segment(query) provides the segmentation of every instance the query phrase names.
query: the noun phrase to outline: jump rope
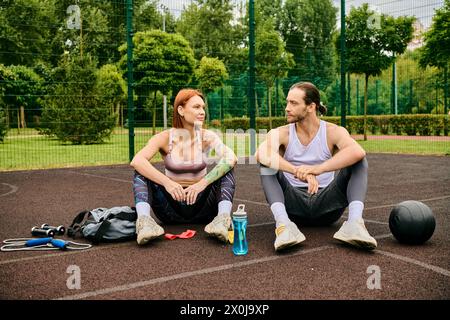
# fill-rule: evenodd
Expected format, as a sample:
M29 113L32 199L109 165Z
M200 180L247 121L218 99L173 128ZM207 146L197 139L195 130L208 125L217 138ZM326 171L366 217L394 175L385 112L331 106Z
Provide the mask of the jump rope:
M0 250L4 252L11 251L33 251L56 250L83 250L91 248L91 244L72 242L74 241L67 241L59 239L54 239L54 236L59 235L64 235L66 230L64 226L51 226L47 224L44 224L39 227L32 227L31 232L32 236L39 237L41 238L23 238L7 239L3 241L3 245ZM177 238L186 239L192 238L197 232L193 230L188 230L180 234L174 234L166 233L165 238L169 240L173 240Z
M23 238L7 239L3 241L3 245L0 250L4 252L9 251L32 251L55 250L82 250L91 248L93 245L52 238L56 235L64 235L65 231L65 226L60 226L54 227L44 223L41 227L33 227L31 230L31 234L40 238Z

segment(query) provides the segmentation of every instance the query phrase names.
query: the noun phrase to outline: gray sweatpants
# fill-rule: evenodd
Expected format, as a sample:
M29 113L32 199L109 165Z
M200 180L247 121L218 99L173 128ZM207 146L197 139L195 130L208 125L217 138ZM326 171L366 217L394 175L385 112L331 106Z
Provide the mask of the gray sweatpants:
M285 204L289 218L295 222L306 225L328 225L333 223L339 219L350 202L355 201L359 201L364 202L367 191L368 164L365 158L349 167L341 169L332 182L326 188L320 188L316 194L312 195L307 192L307 187L296 187L292 186L281 171L275 172L273 175L261 174L261 180L266 198L270 206L277 201ZM261 170L269 169L261 165Z

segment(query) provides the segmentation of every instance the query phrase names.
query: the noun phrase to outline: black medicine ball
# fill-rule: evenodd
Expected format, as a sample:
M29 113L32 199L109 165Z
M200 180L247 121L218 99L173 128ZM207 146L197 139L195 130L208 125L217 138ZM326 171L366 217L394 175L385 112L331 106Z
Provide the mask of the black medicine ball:
M432 236L435 229L436 222L432 210L422 202L410 200L409 201L405 201L398 204L392 209L389 219L389 227L393 235L399 242L409 244L421 244L427 241Z

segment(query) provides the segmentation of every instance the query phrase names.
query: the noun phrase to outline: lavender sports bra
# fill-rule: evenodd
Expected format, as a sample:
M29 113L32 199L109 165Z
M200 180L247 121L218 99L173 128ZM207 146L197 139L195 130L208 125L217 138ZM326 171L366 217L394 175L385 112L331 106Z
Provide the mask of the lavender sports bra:
M206 175L207 171L207 156L208 150L202 153L201 157L198 157L198 159L194 158L194 161L191 160L185 161L176 157L173 157L172 151L173 147L173 129L171 129L169 133L169 152L167 155L163 156L165 168L165 173L167 177L180 183L181 184L189 184L198 181Z

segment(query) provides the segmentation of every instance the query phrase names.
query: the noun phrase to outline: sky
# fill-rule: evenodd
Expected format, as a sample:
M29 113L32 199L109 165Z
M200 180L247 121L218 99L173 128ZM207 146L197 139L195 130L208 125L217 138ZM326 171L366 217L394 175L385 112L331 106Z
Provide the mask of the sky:
M346 12L347 14L352 6L358 7L364 3L368 3L373 10L396 17L401 16L415 16L422 24L427 29L431 24L435 9L443 7L444 3L444 0L346 0ZM333 0L334 6L340 9L340 0ZM340 25L340 13L337 17L338 21L338 25Z
M425 28L428 28L431 24L435 9L444 6L444 0L345 0L346 4L346 14L350 11L351 6L359 7L362 3L368 3L374 10L391 15L395 17L406 15L418 18ZM184 5L188 6L193 0L160 0L161 3L168 7L172 14L179 17ZM335 6L340 10L340 4L341 0L332 0ZM338 27L340 24L340 15L338 10L337 21L338 19ZM246 2L246 0L231 0L236 3L242 1Z

